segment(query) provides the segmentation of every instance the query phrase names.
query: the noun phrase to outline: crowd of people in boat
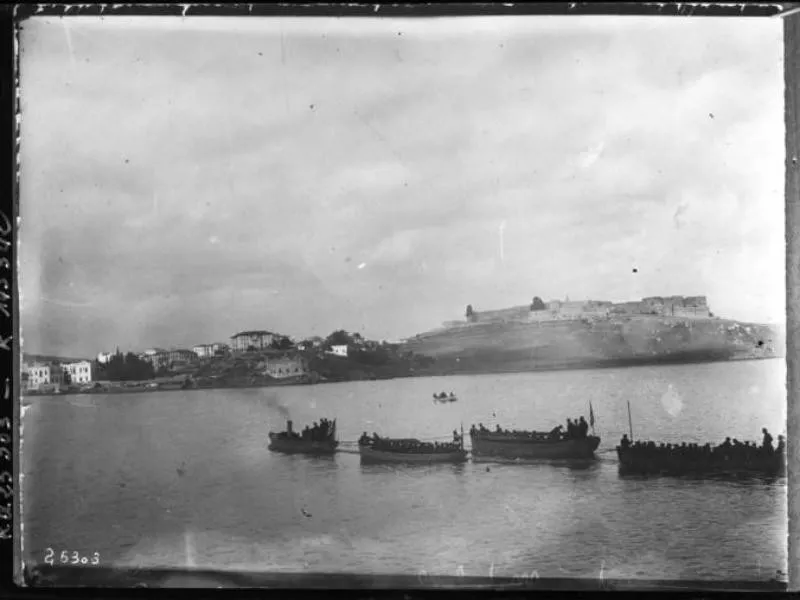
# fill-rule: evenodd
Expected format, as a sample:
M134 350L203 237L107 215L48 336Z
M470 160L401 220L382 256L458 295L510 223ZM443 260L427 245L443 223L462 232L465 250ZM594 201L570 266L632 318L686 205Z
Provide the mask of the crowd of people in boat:
M448 453L463 450L462 437L454 429L452 442L427 442L414 439L401 439L383 438L374 433L370 436L364 431L359 440L359 446L368 446L376 450L399 453L417 453L421 454Z
M456 395L452 392L451 391L449 395L445 392L442 392L438 394L433 394L434 401L435 400L448 400L452 401L456 399Z
M582 415L579 419L567 419L566 431L563 425L559 425L547 433L542 432L510 430L504 429L497 425L494 431L487 428L481 423L476 427L472 425L470 431L471 437L487 437L497 435L512 437L555 440L574 439L582 439L588 437L589 424Z
M779 434L777 447L773 446L773 438L766 428L762 428L763 437L761 445L748 441L742 442L737 439L726 437L725 441L715 446L708 443L703 445L684 442L680 444L663 443L657 444L651 441L643 442L637 441L632 443L626 433L619 444L622 450L634 450L643 457L655 459L667 458L682 459L694 462L713 461L734 461L744 463L755 462L781 454L785 451L785 437Z
M289 430L281 432L279 436L283 438L289 438L298 440L318 442L331 440L335 434L335 422L327 419L323 418L318 422L314 422L311 427L307 426L300 432Z

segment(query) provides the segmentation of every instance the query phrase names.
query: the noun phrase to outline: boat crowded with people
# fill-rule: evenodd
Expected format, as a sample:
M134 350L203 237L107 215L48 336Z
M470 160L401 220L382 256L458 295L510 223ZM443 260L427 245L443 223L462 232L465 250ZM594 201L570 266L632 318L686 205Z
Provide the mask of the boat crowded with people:
M336 420L321 419L319 423L315 422L311 427L307 426L299 433L293 429L293 422L289 419L285 432L269 432L269 449L273 451L288 454L332 454L336 452L338 445L336 438Z
M762 444L727 438L722 443L715 445L708 443L702 445L694 443L658 443L651 441L631 441L625 433L617 449L621 474L653 475L754 475L779 476L785 474L785 438L781 434L777 447L773 447L773 438L766 429L762 429L763 437Z
M588 434L589 424L581 416L579 420L568 419L566 430L561 424L548 432L505 430L498 425L494 431L488 429L481 423L478 427L472 426L470 432L473 459L484 457L514 459L584 459L593 458L600 441L600 437Z
M463 436L453 431L453 442L427 442L412 438L399 439L395 438L383 438L374 433L370 437L365 431L358 442L361 460L364 463L394 463L417 464L450 463L462 463L467 461L467 453L464 448L463 441Z

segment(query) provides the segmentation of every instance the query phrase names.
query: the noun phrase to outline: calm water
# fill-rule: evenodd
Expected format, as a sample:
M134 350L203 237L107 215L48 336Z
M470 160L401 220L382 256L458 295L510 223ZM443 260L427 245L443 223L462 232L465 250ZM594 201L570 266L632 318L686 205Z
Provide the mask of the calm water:
M780 360L701 365L397 380L236 391L223 390L35 399L23 418L24 555L28 561L42 562L46 548L99 554L104 564L391 573L471 574L520 575L535 571L542 577L596 576L646 578L767 579L786 569L786 483L748 483L620 478L611 449L628 428L626 401L631 400L635 436L659 440L720 441L726 436L757 440L763 425L776 434L785 432L785 366ZM454 428L480 422L491 426L548 429L570 417L587 415L590 400L596 413L601 460L587 468L551 465L477 465L402 468L359 465L358 455L340 454L326 460L277 455L266 451L266 431L282 429L288 412L298 428L321 417L338 418L341 440L356 440L363 430L393 436L448 437ZM433 405L430 395L443 390L456 392L462 400L450 405Z

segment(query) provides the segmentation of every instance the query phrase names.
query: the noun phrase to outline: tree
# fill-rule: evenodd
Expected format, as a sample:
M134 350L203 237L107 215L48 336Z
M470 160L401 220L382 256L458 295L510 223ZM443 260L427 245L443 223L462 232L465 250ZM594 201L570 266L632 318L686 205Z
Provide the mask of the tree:
M337 330L330 334L326 339L326 343L328 346L345 345L351 345L353 341L352 337L346 331L342 330Z
M542 299L536 295L532 301L530 309L532 311L545 310L546 306Z
M273 339L271 346L272 348L280 350L288 350L294 348L294 344L291 339L287 336L281 336L283 337Z

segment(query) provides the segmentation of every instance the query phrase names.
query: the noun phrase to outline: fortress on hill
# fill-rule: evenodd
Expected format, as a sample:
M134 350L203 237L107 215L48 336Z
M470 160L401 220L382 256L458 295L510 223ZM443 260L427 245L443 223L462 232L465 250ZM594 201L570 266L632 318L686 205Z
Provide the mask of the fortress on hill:
M705 296L690 296L648 297L638 301L615 303L609 301L589 300L584 301L554 300L545 303L537 295L530 305L487 311L475 311L471 305L467 306L464 320L444 322L445 328L462 327L470 324L479 323L542 322L572 320L596 320L609 319L613 317L641 316L676 317L695 319L707 319L713 317Z

